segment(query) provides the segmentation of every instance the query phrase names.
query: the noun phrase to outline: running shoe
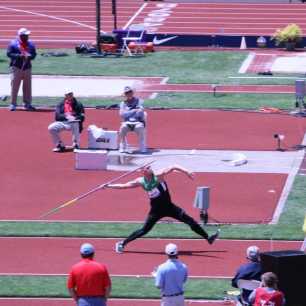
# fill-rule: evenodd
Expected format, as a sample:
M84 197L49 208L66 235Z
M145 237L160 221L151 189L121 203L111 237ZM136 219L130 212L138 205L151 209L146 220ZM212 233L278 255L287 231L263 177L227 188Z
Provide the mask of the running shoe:
M36 108L30 104L25 104L24 106L24 110L29 111L36 111Z
M118 253L122 253L124 252L124 248L123 241L120 241L116 243L115 247L115 251Z
M65 152L65 148L66 149L64 145L60 144L58 144L52 151L56 153L58 153Z
M207 240L209 244L213 244L214 242L219 236L221 230L219 228L216 233L210 236Z
M9 106L9 110L12 111L16 111L16 105L12 104Z

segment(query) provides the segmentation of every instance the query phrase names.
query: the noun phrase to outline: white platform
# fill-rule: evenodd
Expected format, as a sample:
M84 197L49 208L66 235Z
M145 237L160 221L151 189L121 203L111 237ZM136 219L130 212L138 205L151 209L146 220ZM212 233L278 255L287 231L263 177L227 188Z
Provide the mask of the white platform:
M108 152L105 150L74 150L75 154L75 168L79 170L105 170L107 167L108 156Z

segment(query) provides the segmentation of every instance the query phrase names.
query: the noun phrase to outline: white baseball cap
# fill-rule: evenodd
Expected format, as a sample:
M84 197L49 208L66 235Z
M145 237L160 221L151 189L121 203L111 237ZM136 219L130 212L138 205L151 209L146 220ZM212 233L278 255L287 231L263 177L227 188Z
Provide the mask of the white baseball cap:
M246 252L247 256L248 259L253 260L258 260L259 254L259 248L256 246L252 246L248 247Z
M178 250L177 245L176 245L172 243L171 243L167 245L166 245L165 249L165 253L168 255L176 255L178 254Z
M89 255L94 253L95 251L94 247L92 247L94 246L88 243L85 243L81 245L80 252L83 255Z
M64 93L65 95L70 94L74 93L72 92L74 91L70 88L65 88Z
M17 33L18 33L19 36L24 35L28 35L32 32L25 28L20 28Z
M132 92L133 91L132 87L128 86L125 86L124 89L124 93Z

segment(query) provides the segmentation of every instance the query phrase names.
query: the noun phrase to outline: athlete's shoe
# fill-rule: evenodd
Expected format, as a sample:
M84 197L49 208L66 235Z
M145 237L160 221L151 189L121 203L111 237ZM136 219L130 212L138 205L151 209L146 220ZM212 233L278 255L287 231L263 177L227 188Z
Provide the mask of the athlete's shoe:
M122 253L124 252L124 248L123 241L120 241L116 243L115 247L115 251L118 253Z
M210 236L207 240L209 244L213 244L215 240L219 237L220 231L220 229L218 229L216 233Z

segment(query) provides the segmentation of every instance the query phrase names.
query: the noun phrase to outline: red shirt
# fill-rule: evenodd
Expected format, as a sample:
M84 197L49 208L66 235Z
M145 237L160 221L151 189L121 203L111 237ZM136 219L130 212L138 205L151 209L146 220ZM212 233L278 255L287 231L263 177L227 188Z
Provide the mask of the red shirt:
M85 296L105 296L105 288L111 286L111 282L106 266L91 259L83 259L78 263L73 266L69 274L67 282L67 288L70 289L74 288L78 297Z
M282 306L283 304L283 300L284 296L282 292L276 290L274 291L268 291L266 288L262 287L261 287L256 289L255 301L254 306Z
M73 111L72 104L72 100L68 99L65 99L64 104L64 113L72 113Z

